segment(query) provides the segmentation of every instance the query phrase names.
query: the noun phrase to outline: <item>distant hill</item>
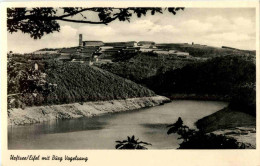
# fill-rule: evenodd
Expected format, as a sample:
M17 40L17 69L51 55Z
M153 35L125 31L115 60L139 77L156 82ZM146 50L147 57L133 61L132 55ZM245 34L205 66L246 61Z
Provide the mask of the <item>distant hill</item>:
M190 45L192 44L180 44L167 43L163 44L157 44L156 46L161 49L171 49L180 51L187 52L191 55L195 57L212 57L230 55L254 55L255 57L256 52L254 51L244 50L236 49L229 47L221 47L223 48L209 46L205 45L196 44Z
M227 49L236 50L244 52L247 52L252 54L256 54L256 51L252 50L244 50L231 47L226 46L222 46L222 48Z

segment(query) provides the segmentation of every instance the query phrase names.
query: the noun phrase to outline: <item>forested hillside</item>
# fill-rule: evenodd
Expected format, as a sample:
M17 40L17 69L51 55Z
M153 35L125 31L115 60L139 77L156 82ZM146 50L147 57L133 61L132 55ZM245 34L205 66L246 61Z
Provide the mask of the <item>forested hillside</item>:
M145 84L156 92L169 94L174 93L200 93L221 94L225 95L230 93L231 89L235 86L240 84L253 83L255 82L256 76L255 64L253 62L244 60L243 58L232 56L226 57L219 57L211 59L205 62L191 64L179 69L169 71L164 74L161 74L150 78L144 81Z
M77 102L94 101L131 98L136 97L150 96L154 96L156 94L154 92L129 80L120 77L111 73L90 67L88 64L72 63L71 62L65 63L57 61L44 61L42 71L46 75L43 82L45 81L49 84L44 84L44 87L39 88L35 83L31 84L24 84L23 80L15 80L16 82L14 85L15 69L9 71L9 83L8 88L10 89L13 87L20 87L15 91L21 93L20 98L27 106L35 105L39 105L60 104ZM23 85L28 85L27 89L35 87L33 90L25 90L26 86L20 86L23 81ZM43 90L46 88L47 90L49 85L52 85L49 91ZM27 64L19 64L22 65L29 65ZM8 94L12 93L10 90ZM28 74L32 76L32 73ZM19 67L20 69L24 67ZM39 85L38 81L37 85Z
M142 82L144 84L149 88L153 90L158 94L167 96L171 97L179 93L184 94L188 94L205 95L203 96L211 95L226 96L230 102L230 106L237 109L245 110L252 114L255 114L256 94L255 84L256 82L256 70L255 61L251 60L248 60L248 57L234 56L227 56L223 57L217 57L204 62L190 64L180 69L169 71L165 73L154 76L147 79Z
M120 76L131 80L138 83L142 83L142 80L146 79L153 76L164 73L167 71L176 69L181 68L186 65L189 64L193 63L198 60L192 59L181 59L174 56L164 55L159 55L155 53L150 52L148 53L140 53L127 60L120 61L113 63L109 64L105 64L101 66L99 66L103 69Z
M95 69L86 64L66 63L60 63L58 66L57 64L48 67L46 71L47 77L47 82L54 82L58 85L53 94L50 95L49 98L56 98L56 102L60 103L64 103L80 101L90 101L103 100L120 99L124 99L134 97L152 96L155 95L153 92L131 81L127 80L115 75L108 72ZM54 96L59 96L58 99Z

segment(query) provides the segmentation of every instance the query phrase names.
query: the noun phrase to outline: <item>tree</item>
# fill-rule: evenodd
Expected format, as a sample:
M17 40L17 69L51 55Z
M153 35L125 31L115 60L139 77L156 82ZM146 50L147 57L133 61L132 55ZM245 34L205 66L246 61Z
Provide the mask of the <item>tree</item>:
M15 101L12 99L15 99L16 103L12 104L22 103L26 105L34 105L34 103L41 105L50 93L53 92L56 86L55 84L52 84L46 81L46 74L39 70L35 70L34 67L33 63L27 62L26 64L24 63L17 63L14 59L10 59L7 64L8 76L8 107L10 108L14 106L11 105L11 101ZM16 106L14 107L19 107L20 106ZM18 105L22 106L21 104Z
M60 26L58 21L63 21L76 23L95 24L101 24L106 25L113 21L117 20L122 21L126 21L130 22L130 18L135 15L139 18L146 15L149 11L153 16L156 13L163 13L166 9L158 8L131 8L133 7L125 8L67 8L69 7L61 8L51 8L7 8L7 28L10 33L16 32L19 30L24 33L28 33L31 37L35 39L39 39L46 34L52 33L56 31L60 32ZM179 10L184 10L184 7L174 7L172 8L168 8L167 11L175 15ZM93 13L98 16L99 20L91 20L88 16L89 13Z
M152 145L152 144L145 142L141 141L137 141L140 139L135 139L135 136L133 135L134 136L130 137L128 135L127 140L120 141L116 141L118 144L114 147L117 149L148 149L144 146L148 145Z

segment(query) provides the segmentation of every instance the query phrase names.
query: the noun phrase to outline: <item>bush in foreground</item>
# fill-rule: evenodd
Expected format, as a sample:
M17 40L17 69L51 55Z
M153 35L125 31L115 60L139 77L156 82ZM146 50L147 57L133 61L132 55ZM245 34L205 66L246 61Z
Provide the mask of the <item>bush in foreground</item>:
M211 133L206 133L202 131L197 131L189 128L188 126L184 125L182 119L179 117L177 121L173 124L166 127L170 127L167 133L168 134L172 134L176 133L181 136L177 139L182 139L183 141L178 149L244 149L245 145L242 143L238 143L237 140L236 140L232 138L228 138L222 135L218 135Z
M137 141L140 139L135 139L135 136L134 135L131 137L128 136L126 140L120 141L116 141L117 145L114 147L117 149L147 149L146 146L151 145L152 145L152 144L145 142L141 141Z

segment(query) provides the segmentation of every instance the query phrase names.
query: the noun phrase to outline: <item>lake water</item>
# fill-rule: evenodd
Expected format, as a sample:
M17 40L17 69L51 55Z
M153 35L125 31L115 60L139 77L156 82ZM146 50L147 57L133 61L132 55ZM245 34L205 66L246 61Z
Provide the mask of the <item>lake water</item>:
M223 102L209 101L196 101L182 100L180 101L173 101L164 105L138 110L104 115L90 118L86 118L67 120L60 120L30 125L20 126L12 126L8 127L8 148L11 149L115 149L115 141L125 139L129 136L135 135L139 140L151 143L153 145L146 148L150 149L176 149L179 145L178 135L167 135L167 130L166 126L175 122L180 116L184 122L184 124L194 128L194 124L197 120L213 113L227 106L227 103Z

